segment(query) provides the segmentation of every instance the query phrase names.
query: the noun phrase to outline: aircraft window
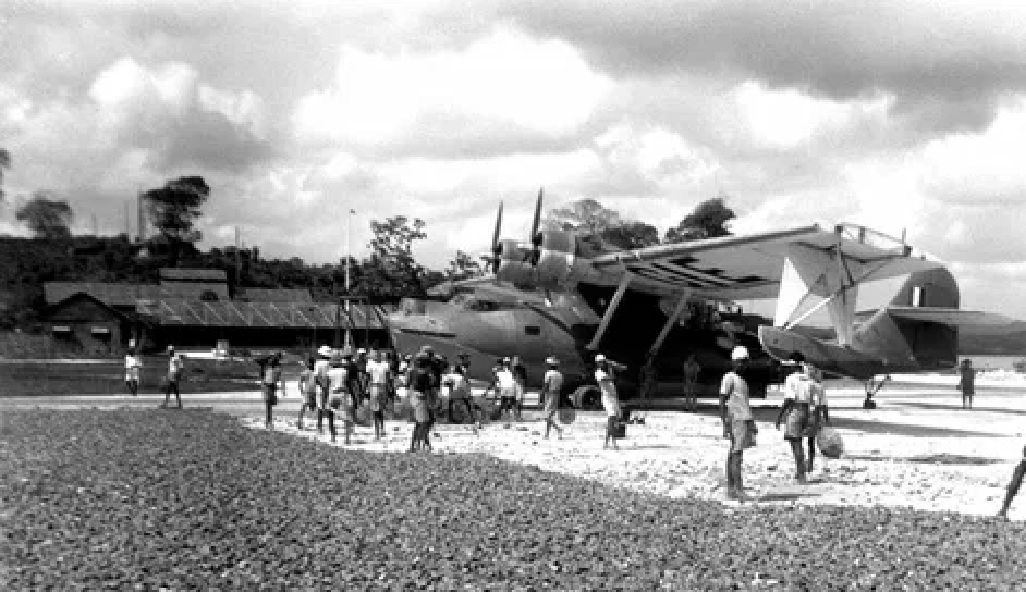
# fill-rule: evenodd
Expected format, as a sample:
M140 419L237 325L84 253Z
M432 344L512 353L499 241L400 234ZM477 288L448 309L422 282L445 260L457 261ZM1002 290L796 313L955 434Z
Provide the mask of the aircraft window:
M540 326L532 325L525 325L524 330L526 335L536 336L540 335L541 331L540 330Z
M467 310L486 312L499 310L500 307L498 302L478 299L469 299L463 304Z

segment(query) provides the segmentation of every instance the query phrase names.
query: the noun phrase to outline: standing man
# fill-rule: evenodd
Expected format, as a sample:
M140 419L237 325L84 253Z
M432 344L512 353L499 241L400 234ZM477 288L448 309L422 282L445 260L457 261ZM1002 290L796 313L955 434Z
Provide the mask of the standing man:
M648 409L648 399L656 393L658 377L658 372L655 363L654 355L649 355L646 359L645 363L641 369L639 379L641 400L644 409Z
M527 371L522 359L518 356L514 356L512 363L512 369L514 381L515 417L518 422L522 419L522 413L526 392Z
M563 376L558 369L559 361L553 356L549 356L545 361L548 367L543 380L543 384L540 395L541 399L544 404L544 410L546 421L546 430L544 438L549 439L550 428L555 428L559 439L562 440L562 430L555 421L559 411L561 393L563 382Z
M685 402L686 409L692 411L697 411L697 386L698 378L701 368L697 361L696 357L692 352L685 362L683 370Z
M475 421L474 409L471 400L471 391L469 383L465 376L465 372L462 366L456 365L452 367L450 372L444 375L442 379L443 383L448 389L448 416L451 423L454 423L454 408L464 407L471 423L480 426L480 422Z
M511 359L507 357L502 359L498 368L495 373L495 378L488 388L490 390L493 385L497 387L500 400L500 417L508 410L512 416L515 414L515 382L511 366Z
M963 409L972 409L973 405L973 399L975 392L975 376L976 372L972 365L972 361L966 357L963 361L960 367L960 381L959 386L962 393Z
M731 441L727 459L726 470L728 486L727 498L742 501L746 499L743 484L743 450L754 446L757 430L749 402L749 388L744 376L748 367L748 350L743 346L736 346L732 352L733 370L725 374L721 382L719 403L720 413L723 424L723 435Z
M624 370L625 366L609 360L602 353L595 356L596 365L595 378L601 392L601 403L607 415L607 426L603 449L608 448L611 442L613 450L618 449L614 436L614 432L617 422L621 420L622 413L615 382L614 370Z
M358 399L361 403L369 397L369 376L367 367L369 362L367 349L363 348L358 348L356 352L356 357L354 361L356 368L356 377L359 390Z
M812 412L813 413L812 422L807 439L807 475L813 473L816 450L816 438L822 425L829 425L830 423L827 398L823 381L823 374L820 370L810 366L810 374L813 381Z
M330 368L331 348L323 344L318 350L318 356L313 369L314 380L317 385L318 393L317 420L317 430L319 435L323 433L323 419L327 418L331 442L335 443L336 433L334 418L334 412L330 404L330 381L329 376Z
M776 423L776 429L780 429L781 421L786 418L786 428L783 436L790 444L796 467L796 479L798 483L806 484L806 471L807 467L803 439L810 435L814 389L811 366L806 363L803 354L795 351L789 358L798 368L785 379L784 388L784 399Z
M316 361L315 357L311 356L304 362L300 363L303 369L298 380L298 391L303 398L301 404L296 425L297 429L301 431L304 430L304 412L309 409L312 413L317 410L318 386L316 378L314 374L314 368Z
M138 388L142 363L141 358L136 350L132 349L125 355L125 380L127 389L133 396L137 396L138 392Z
M276 352L266 360L266 364L261 364L261 369L262 393L266 411L265 424L265 429L272 429L273 411L273 407L277 405L279 385L281 378L280 352Z
M381 350L376 350L371 361L368 362L366 367L369 383L370 409L372 411L376 442L385 435L384 420L384 411L388 404L389 397L394 388L390 363L382 359Z
M183 358L176 353L173 345L169 345L167 351L169 360L168 365L167 386L165 395L165 401L162 407L169 407L171 393L174 392L178 408L182 408L179 385L183 372Z

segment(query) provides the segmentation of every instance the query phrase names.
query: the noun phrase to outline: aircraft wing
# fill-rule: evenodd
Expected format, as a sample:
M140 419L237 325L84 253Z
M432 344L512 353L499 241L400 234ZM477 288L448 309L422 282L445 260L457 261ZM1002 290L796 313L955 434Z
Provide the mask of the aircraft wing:
M704 298L732 300L771 298L778 296L786 262L797 252L836 258L861 270L855 283L878 280L942 266L940 262L914 250L903 242L862 226L843 224L830 227L815 224L791 229L747 235L734 235L604 254L592 260L594 268L604 274L632 273L631 288L660 294L689 292Z
M1008 316L995 313L947 308L927 307L889 306L885 310L892 316L915 321L940 323L955 326L990 326L997 327L1010 326L1016 321Z

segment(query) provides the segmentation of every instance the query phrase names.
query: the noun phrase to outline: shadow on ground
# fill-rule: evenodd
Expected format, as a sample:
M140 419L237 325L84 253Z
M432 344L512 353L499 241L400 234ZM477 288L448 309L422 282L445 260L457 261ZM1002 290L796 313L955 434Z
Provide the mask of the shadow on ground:
M846 454L843 458L854 460L882 461L905 462L915 464L966 466L982 466L1006 463L1010 461L1004 459L988 458L946 454L926 455L913 456L909 457L891 456Z

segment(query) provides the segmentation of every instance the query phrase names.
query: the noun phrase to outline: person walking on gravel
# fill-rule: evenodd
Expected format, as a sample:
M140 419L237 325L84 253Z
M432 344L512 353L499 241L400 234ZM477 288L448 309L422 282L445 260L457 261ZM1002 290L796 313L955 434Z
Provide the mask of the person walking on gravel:
M511 365L511 358L506 358L502 359L494 374L493 381L486 390L486 395L494 386L498 391L500 403L500 419L508 410L510 415L515 417L515 407L516 403L515 392L515 381Z
M830 425L828 404L821 371L810 365L810 376L813 381L812 406L809 410L812 414L811 423L807 440L807 475L811 475L814 469L816 450L816 438L822 425Z
M610 361L602 353L595 356L596 367L595 378L600 390L602 406L607 416L607 426L603 449L608 448L611 442L613 450L618 449L614 436L617 422L621 421L622 412L615 382L614 370L621 370L626 369L623 365Z
M426 356L419 355L414 361L415 366L410 378L410 400L412 404L415 425L413 431L409 452L415 452L422 446L430 451L431 447L429 437L431 417L429 407L429 399L432 386L431 360Z
M724 437L730 439L730 445L726 466L728 488L727 498L741 501L746 499L743 484L743 451L747 448L754 447L757 430L749 402L749 387L745 378L749 357L747 349L743 346L735 346L731 355L734 369L723 376L720 389L719 405Z
M1026 447L1024 447L1023 452L1024 457L1016 467L1013 472L1012 478L1009 484L1000 510L996 516L1007 519L1007 512L1013 500L1021 488L1024 477L1026 474Z
M331 398L329 373L331 368L330 359L332 354L331 350L326 344L318 348L318 356L313 369L314 378L318 390L317 413L317 434L323 434L323 419L327 419L331 442L335 443L336 433L334 411L331 406Z
M296 425L297 429L301 431L304 430L304 413L308 410L316 414L317 406L318 384L314 373L314 369L316 362L316 358L311 355L306 361L303 369L298 380L298 390L302 398Z
M473 405L471 401L471 390L470 385L465 376L465 371L461 365L456 365L451 368L451 371L443 375L443 384L448 390L449 395L448 400L448 415L450 423L455 423L454 418L454 408L458 408L462 406L466 411L467 416L471 424L477 424L475 429L479 429L481 425L479 420L476 420Z
M960 375L959 390L961 390L963 407L965 409L973 409L973 399L975 392L975 380L976 370L973 368L971 359L963 359L959 369Z
M166 380L167 384L165 395L165 401L162 407L169 407L171 393L174 392L178 408L182 408L180 389L179 385L183 375L184 365L182 357L176 353L173 345L169 345L167 349L168 359L168 372Z
M553 427L557 432L558 437L561 441L563 433L556 421L559 412L561 392L563 383L563 374L558 370L559 362L554 356L550 356L545 361L548 367L543 380L543 384L540 396L544 404L544 411L546 422L545 440L549 438L550 431Z
M384 411L388 404L390 391L393 391L391 366L388 362L382 359L382 354L380 350L375 350L371 360L367 363L366 370L369 386L369 403L373 418L376 441L385 435L384 418Z
M804 439L815 435L811 432L812 422L812 412L815 383L811 375L811 369L800 352L795 352L789 358L798 368L786 378L784 385L784 399L776 423L777 430L779 430L781 422L786 420L784 438L790 444L796 467L796 480L800 483L805 483L807 466L804 448Z
M141 358L136 350L132 349L125 357L125 377L126 387L133 397L138 395L138 388L142 363Z
M697 411L697 384L700 368L695 355L690 354L684 364L683 373L684 384L685 406L686 410Z
M514 408L516 421L521 421L526 392L527 370L522 360L518 355L512 358L512 371L514 383L514 392L515 406Z
M272 429L273 415L273 407L278 403L278 396L279 384L281 380L281 352L271 355L261 366L261 390L266 412L265 419L265 429Z

